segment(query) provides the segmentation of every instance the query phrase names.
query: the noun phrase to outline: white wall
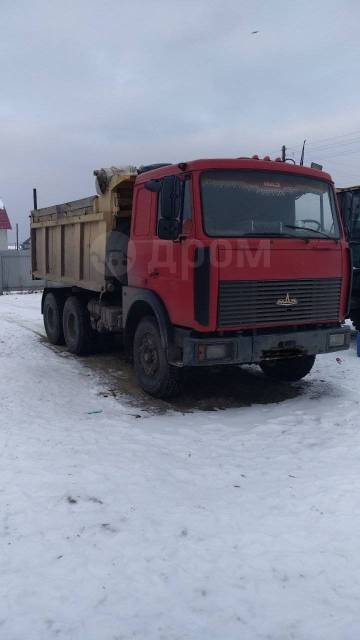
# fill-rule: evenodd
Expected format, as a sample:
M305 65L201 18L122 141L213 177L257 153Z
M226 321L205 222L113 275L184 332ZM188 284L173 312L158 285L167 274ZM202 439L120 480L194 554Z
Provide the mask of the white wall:
M8 249L8 245L7 230L0 230L0 251L3 251Z

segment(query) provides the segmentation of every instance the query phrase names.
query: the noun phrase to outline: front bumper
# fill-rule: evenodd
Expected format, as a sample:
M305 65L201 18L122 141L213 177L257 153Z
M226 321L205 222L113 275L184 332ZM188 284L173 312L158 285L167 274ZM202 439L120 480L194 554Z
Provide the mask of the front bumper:
M183 341L183 366L209 366L219 364L245 364L258 363L264 360L275 359L305 355L312 355L349 349L350 344L350 328L344 325L331 328L313 329L298 331L288 331L255 333L251 335L233 334L229 337L213 337L209 338L203 337L185 337ZM207 357L207 351L211 355L216 357ZM342 340L343 335L343 345L339 344ZM337 338L330 338L336 334ZM336 346L331 345L336 342Z

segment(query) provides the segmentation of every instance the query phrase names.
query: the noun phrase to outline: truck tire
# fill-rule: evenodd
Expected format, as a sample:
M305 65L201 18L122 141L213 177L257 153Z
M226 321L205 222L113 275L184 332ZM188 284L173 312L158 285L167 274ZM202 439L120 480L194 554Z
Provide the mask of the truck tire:
M69 296L65 303L63 313L63 328L66 346L71 353L78 355L85 355L90 352L95 335L91 327L90 316L86 306L78 296Z
M133 358L135 371L138 382L141 388L149 394L155 397L164 399L177 395L180 391L181 387L180 382L180 374L177 368L173 367L168 363L166 353L161 343L161 338L156 320L150 316L146 316L139 323L135 332L133 347Z
M63 301L57 296L50 292L45 295L43 306L43 320L45 329L49 342L55 345L63 345L65 341L64 339L63 326Z
M311 370L315 361L315 355L306 355L297 357L262 361L260 364L262 371L269 377L275 380L292 382L300 380L308 374Z

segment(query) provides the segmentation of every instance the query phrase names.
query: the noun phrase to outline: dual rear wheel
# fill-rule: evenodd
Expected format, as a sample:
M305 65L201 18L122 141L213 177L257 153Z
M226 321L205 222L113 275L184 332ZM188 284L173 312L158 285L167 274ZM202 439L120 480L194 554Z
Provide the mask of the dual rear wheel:
M47 293L44 300L43 309L44 324L47 335L50 342L55 345L60 345L65 344L70 352L79 355L83 355L89 353L93 342L96 336L95 332L91 329L90 316L88 310L82 299L76 296L70 296L64 300L61 294Z

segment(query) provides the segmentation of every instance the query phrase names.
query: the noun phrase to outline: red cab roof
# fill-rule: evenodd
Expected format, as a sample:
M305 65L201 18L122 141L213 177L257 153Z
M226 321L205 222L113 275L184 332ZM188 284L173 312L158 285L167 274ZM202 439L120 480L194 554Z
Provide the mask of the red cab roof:
M142 173L137 178L137 183L146 181L152 179L156 179L163 176L180 173L183 171L202 171L214 169L236 169L266 171L275 171L315 178L319 180L332 181L331 176L327 173L306 166L302 166L276 161L255 159L253 158L244 158L230 159L221 158L219 159L202 159L185 162L178 165L170 165Z

